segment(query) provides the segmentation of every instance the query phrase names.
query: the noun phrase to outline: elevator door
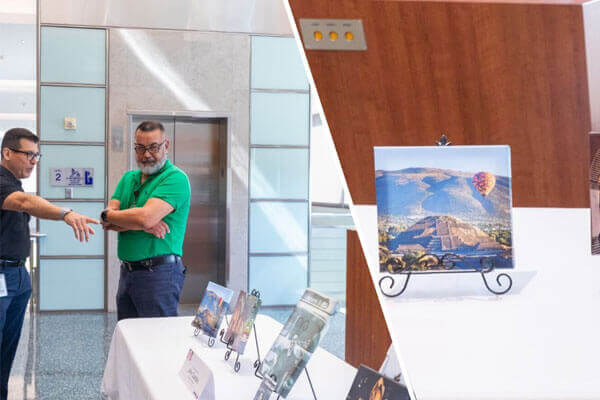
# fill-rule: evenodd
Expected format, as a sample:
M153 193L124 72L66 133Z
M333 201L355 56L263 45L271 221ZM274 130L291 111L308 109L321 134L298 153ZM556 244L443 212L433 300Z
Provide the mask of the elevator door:
M189 176L191 188L190 209L183 248L183 262L187 269L187 274L180 302L182 304L198 304L209 280L221 284L225 283L226 193L226 120L217 118L193 118L138 115L132 117L132 135L138 123L144 120L157 120L164 124L166 136L170 142L169 159ZM133 160L132 167L137 168Z
M188 270L180 302L184 304L198 304L209 280L224 285L225 275L225 186L225 148L224 121L217 119L182 119L177 118L175 122L174 163L188 175L191 187L190 212L183 249L183 261Z

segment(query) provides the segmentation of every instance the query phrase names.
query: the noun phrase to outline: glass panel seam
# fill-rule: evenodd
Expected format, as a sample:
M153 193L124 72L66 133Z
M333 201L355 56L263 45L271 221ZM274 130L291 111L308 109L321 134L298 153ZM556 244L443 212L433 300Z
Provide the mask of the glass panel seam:
M310 94L310 90L308 89L284 89L280 88L276 89L268 88L252 88L250 93L289 93L306 94Z
M250 201L253 202L264 202L283 203L308 203L308 198L251 198Z
M252 149L256 148L257 149L301 149L310 150L310 146L306 145L279 145L259 144L251 144L250 147Z
M103 259L106 257L103 255L40 255L40 260L47 259L49 260L56 259Z
M309 252L307 251L305 252L250 252L249 255L251 257L271 257L290 256L308 256Z
M102 88L106 89L108 86L105 84L90 84L86 83L64 82L40 82L40 86L59 87L73 87L96 88Z
M40 145L51 145L72 146L105 146L105 142L100 142L92 141L88 142L82 141L59 141L61 140L55 141L57 140L51 141L46 141L40 140Z

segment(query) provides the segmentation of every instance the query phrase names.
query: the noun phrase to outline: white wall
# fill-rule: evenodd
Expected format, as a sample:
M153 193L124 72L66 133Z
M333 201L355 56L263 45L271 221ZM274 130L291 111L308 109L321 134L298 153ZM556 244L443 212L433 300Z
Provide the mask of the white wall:
M311 202L316 203L347 204L348 196L344 196L344 187L342 177L338 174L339 163L331 135L324 122L320 120L323 114L319 106L319 102L317 98L316 90L312 90L311 95L311 121L310 144L310 168L311 190ZM319 124L315 124L315 120L322 122Z
M600 316L600 257L590 256L590 214L588 209L553 209L515 208L513 232L516 268L511 273L516 285L508 295L497 297L486 292L479 276L475 274L412 276L407 292L397 298L385 298L377 290L390 332L407 378L418 399L503 399L600 399ZM379 281L376 206L359 206L354 208L354 214L374 283Z

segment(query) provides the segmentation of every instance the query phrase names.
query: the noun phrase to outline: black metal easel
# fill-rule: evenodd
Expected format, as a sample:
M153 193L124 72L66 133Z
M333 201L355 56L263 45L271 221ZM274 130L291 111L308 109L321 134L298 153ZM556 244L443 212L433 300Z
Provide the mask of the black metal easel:
M436 255L428 254L421 256L417 262L419 265L419 260L423 260L426 265L427 270L415 270L409 269L391 273L394 275L405 275L406 277L400 290L394 293L385 291L383 285L383 281L390 280L389 289L392 289L396 283L394 276L390 275L386 275L379 280L379 286L383 294L388 297L396 297L402 295L406 289L409 281L412 275L422 275L456 273L479 273L481 276L487 290L496 295L502 295L507 293L512 287L512 278L507 273L503 272L496 276L496 283L500 289L496 290L490 287L485 275L495 270L495 267L492 259L484 257L480 258L478 265L472 263L472 268L463 269L461 268L455 268L456 264L456 260L469 263L468 261L459 255L448 253L440 259ZM435 142L439 146L449 146L452 144L448 139L446 135L442 135L439 141ZM507 286L503 288L502 278L504 278ZM431 259L437 260L436 264L430 264Z
M502 295L507 293L512 287L512 278L507 273L503 272L496 276L496 282L500 289L500 290L493 289L489 284L486 277L487 274L495 270L493 264L487 268L482 265L485 263L481 263L481 268L457 269L451 269L455 267L442 267L439 269L435 269L423 271L414 270L400 271L393 275L405 275L406 277L400 290L395 293L388 292L384 289L383 282L390 279L389 289L391 289L395 286L396 282L395 278L391 275L386 275L379 280L379 285L383 294L388 297L396 297L402 295L406 289L409 281L412 275L423 275L438 274L442 273L446 274L451 273L479 273L481 276L487 290L496 295ZM506 284L505 289L503 286L502 278L505 278ZM442 259L447 256L456 257L454 254L446 254ZM430 268L434 268L437 266L430 266ZM426 255L422 257L430 256L431 255Z
M209 347L213 347L215 343L215 338L210 336L209 335L207 344ZM194 332L194 336L198 336L200 334L201 330L200 328L195 328Z
M306 374L309 384L314 400L318 400L310 376L306 367L305 366L304 371ZM262 364L260 361L257 365L255 362L255 370L254 375L258 378L262 380L264 377L260 372L260 368ZM276 383L276 379L277 380L275 376L271 375L272 376L268 377ZM281 395L278 395L277 400L281 400Z
M225 352L224 359L227 360L230 358L232 352L236 351L231 347L234 341L234 336L230 337L228 342L223 341L223 337L225 333L225 329L221 329L219 336L219 340L226 345L227 351ZM254 322L252 328L254 335L257 353L257 360L255 360L254 365L255 369L260 363L260 352L259 347L256 330L256 322ZM234 371L237 372L241 369L241 365L239 361L240 353L236 352L236 358L234 365ZM250 294L255 297L260 298L260 293L257 289L253 289ZM228 324L229 325L228 321L226 320Z

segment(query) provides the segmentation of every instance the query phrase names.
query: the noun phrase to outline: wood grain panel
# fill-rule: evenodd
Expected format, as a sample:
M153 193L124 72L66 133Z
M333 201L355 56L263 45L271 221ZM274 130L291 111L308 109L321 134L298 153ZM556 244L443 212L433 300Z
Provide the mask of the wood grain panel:
M380 368L391 342L391 338L379 303L368 267L362 251L358 235L355 231L348 231L347 238L347 266L346 342L345 346L346 361L357 368L361 363L376 370Z
M307 56L351 193L354 204L375 204L375 196L372 146L432 145L445 132L454 143L468 145L509 144L512 150L513 204L518 207L588 207L587 169L588 137L591 128L582 5L531 4L381 1L354 0L336 1L308 0L289 0L296 18L362 18L369 50L364 52L306 51Z
M600 3L596 2L583 5L583 10L586 39L586 50L588 78L590 100L591 120L592 130L600 131Z

